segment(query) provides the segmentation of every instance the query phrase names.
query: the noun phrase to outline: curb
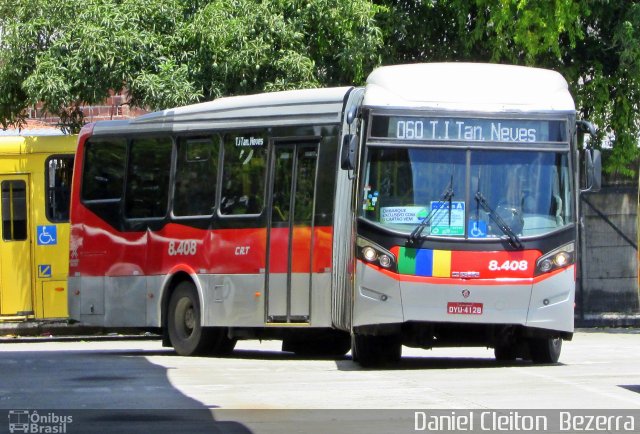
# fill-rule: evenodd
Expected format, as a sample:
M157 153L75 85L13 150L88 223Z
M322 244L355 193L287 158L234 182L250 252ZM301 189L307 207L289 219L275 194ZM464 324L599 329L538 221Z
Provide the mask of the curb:
M9 322L0 323L0 343L22 342L20 343L33 342L66 341L95 340L95 341L118 340L158 340L162 338L159 334L151 333L145 329L118 329L90 326L79 323L71 323L65 320L61 321L46 321L39 321Z
M575 317L575 328L640 328L640 314L603 313L599 314L587 314L580 318Z

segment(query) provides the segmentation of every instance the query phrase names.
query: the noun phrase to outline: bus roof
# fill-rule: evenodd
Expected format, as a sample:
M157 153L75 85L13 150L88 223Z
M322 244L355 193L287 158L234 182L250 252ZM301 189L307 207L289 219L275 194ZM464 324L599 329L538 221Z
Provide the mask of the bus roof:
M77 143L77 135L45 135L43 136L0 136L0 155L13 155L43 153L70 153L75 152Z
M328 124L341 122L346 98L352 87L312 89L285 91L244 96L226 97L207 102L150 113L128 121L105 121L97 122L93 130L93 135L101 135L158 131L172 131L177 132L186 131L209 130L217 128L241 128L252 127L259 123L262 126L278 126L306 124L312 122L316 124Z
M477 112L546 112L557 111L575 113L574 102L568 90L567 82L559 73L550 70L510 65L471 63L433 63L390 66L377 68L368 77L363 105L371 107L398 108L402 107Z

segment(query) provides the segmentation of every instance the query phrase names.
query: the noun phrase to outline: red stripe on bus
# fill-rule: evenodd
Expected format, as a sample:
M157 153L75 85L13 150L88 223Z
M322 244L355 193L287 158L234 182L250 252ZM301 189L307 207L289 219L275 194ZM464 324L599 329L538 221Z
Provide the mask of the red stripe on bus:
M444 278L419 276L400 274L364 261L359 259L358 262L395 280L401 282L406 282L421 283L433 285L480 285L484 286L491 285L528 285L537 284L545 280L562 273L570 269L575 269L574 265L564 268L555 270L549 273L544 274L531 278L500 278L498 277L486 279L476 279L470 278L466 279L460 278Z
M84 223L80 225L72 225L71 274L112 276L135 275L158 275L167 274L182 264L198 273L209 274L262 274L266 268L267 228L261 228L205 230L174 223L168 224L158 231L130 232L116 232L89 211L82 210L85 214L81 219ZM291 271L295 273L324 272L332 266L332 226L319 226L312 229L308 227L296 227L293 231ZM283 273L288 271L289 228L273 228L271 232L271 259L269 264L270 272Z

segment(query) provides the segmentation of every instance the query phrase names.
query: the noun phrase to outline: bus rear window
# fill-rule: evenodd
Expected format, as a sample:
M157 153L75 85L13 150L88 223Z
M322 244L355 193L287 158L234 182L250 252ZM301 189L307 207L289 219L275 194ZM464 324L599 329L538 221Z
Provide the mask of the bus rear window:
M85 154L82 195L82 199L86 201L99 200L116 200L121 199L122 195L126 149L126 140L121 140L113 139L111 140L92 140L87 143L85 150Z

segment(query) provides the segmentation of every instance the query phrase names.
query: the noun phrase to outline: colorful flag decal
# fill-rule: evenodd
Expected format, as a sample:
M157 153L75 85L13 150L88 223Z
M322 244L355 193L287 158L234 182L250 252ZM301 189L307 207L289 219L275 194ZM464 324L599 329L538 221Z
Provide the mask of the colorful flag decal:
M451 251L424 249L418 249L402 247L398 247L398 252L392 252L398 256L398 270L400 274L404 274L433 277L451 277Z

